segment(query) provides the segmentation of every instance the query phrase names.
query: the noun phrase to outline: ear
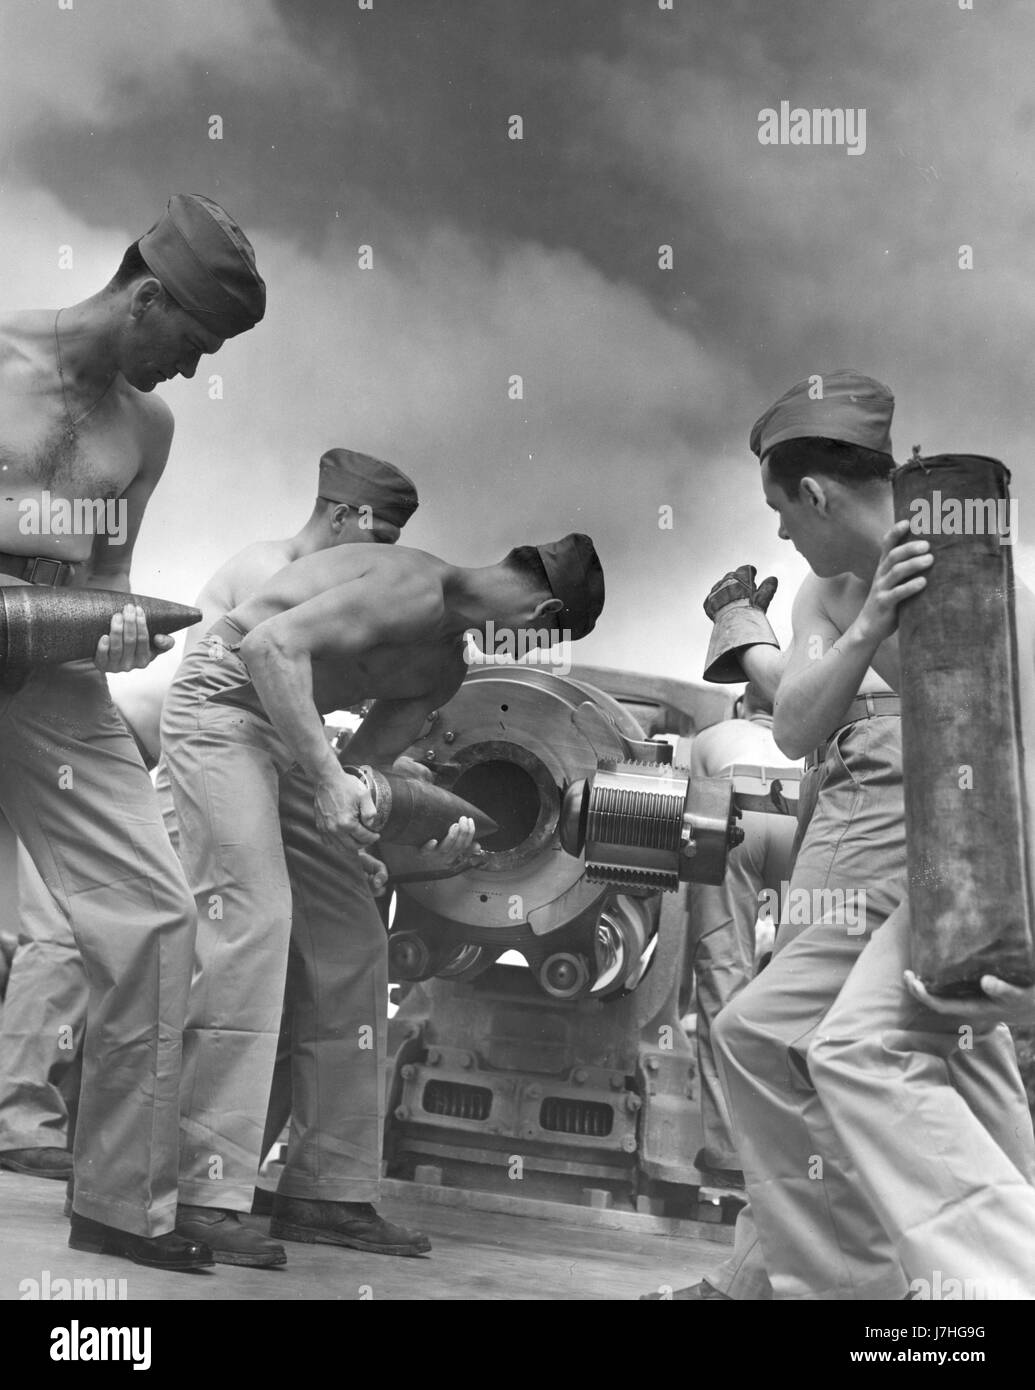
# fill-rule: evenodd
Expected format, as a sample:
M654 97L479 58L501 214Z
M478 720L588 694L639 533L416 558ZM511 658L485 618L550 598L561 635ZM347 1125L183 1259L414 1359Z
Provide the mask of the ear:
M533 622L540 617L550 613L554 613L560 611L564 606L562 601L554 596L549 599L543 601L536 605L532 615Z
M826 492L818 480L810 476L806 476L801 479L799 497L801 502L805 505L810 505L823 514L827 511L828 503Z
M336 505L332 511L330 519L332 528L339 532L344 527L350 515L351 509L349 504L340 503Z
M150 309L160 304L164 295L163 287L158 279L153 276L148 276L135 283L130 298L130 313L133 318L139 319Z

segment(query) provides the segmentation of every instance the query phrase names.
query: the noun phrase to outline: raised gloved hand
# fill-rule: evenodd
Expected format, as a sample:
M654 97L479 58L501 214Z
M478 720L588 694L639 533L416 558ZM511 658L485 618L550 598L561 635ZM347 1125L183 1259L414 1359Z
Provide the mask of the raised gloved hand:
M713 586L704 602L704 608L708 617L714 620L722 609L730 604L745 601L765 613L778 587L778 580L772 576L755 585L756 568L752 565L744 565L728 573Z
M715 624L706 659L704 679L718 683L745 682L748 678L741 664L740 653L748 647L755 645L770 645L778 648L779 644L765 614L778 586L777 578L771 577L756 585L756 568L750 564L726 573L710 590L704 603L705 611Z

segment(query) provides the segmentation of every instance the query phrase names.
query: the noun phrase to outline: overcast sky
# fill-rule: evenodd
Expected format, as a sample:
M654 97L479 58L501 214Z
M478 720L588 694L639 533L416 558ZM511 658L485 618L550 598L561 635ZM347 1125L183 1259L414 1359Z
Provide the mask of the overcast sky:
M160 388L178 419L169 466L138 542L134 587L188 601L222 560L249 540L294 531L308 515L319 453L338 444L396 461L416 479L423 502L405 538L456 563L489 564L513 545L583 529L597 540L609 588L603 619L578 654L582 660L698 680L709 627L700 602L725 569L749 561L782 580L772 612L784 634L803 562L776 535L746 442L752 421L787 385L808 374L850 365L885 380L896 393L895 452L967 450L1001 456L1013 470L1023 538L1031 489L1035 93L1030 76L1035 8L1023 0L909 0L674 0L671 12L651 0L375 0L369 12L347 0L77 0L4 0L0 15L0 303L17 308L66 305L98 289L175 191L207 193L225 205L250 235L270 293L266 321L203 363L195 379ZM781 104L867 110L866 150L759 144L759 111ZM511 374L524 377L524 400L507 399ZM220 373L225 398L209 400L208 376ZM958 269L960 245L973 246L974 270ZM373 246L373 270L358 268L359 245ZM673 246L673 269L658 269L659 245ZM522 116L524 140L508 139L510 116ZM73 269L58 270L59 247L73 247ZM1020 546L1020 570L1033 575L1032 551ZM673 508L672 530L658 528L660 507ZM211 116L222 117L222 140L209 139Z

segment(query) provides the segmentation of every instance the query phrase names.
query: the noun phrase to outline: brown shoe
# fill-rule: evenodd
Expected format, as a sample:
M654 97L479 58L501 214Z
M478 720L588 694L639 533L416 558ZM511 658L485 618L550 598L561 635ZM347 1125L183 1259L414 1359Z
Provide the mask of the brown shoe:
M389 1223L379 1216L372 1204L303 1199L276 1194L270 1228L271 1235L281 1239L309 1243L329 1243L368 1252L402 1256L416 1256L428 1253L432 1246L426 1236Z
M64 1181L71 1177L73 1169L72 1154L67 1150L55 1147L41 1147L37 1148L21 1148L0 1152L0 1167L18 1173L37 1177Z
M710 1285L705 1279L696 1284L682 1289L675 1290L667 1297L659 1291L640 1296L639 1301L734 1301Z
M176 1233L186 1239L203 1244L211 1249L216 1263L261 1268L271 1268L285 1265L287 1261L286 1253L283 1247L241 1223L238 1212L221 1209L181 1205L177 1208Z

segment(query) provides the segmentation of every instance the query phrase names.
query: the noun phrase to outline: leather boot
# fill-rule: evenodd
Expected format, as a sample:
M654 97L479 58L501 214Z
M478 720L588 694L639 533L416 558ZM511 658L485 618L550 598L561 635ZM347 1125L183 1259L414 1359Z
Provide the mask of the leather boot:
M422 1233L410 1231L385 1221L371 1204L293 1198L276 1194L269 1233L276 1238L307 1243L330 1243L373 1253L403 1256L418 1256L431 1251L430 1241Z
M286 1253L282 1246L241 1223L238 1212L221 1209L181 1205L177 1209L176 1233L191 1241L205 1245L210 1248L217 1263L263 1268L270 1268L284 1265L287 1261Z

